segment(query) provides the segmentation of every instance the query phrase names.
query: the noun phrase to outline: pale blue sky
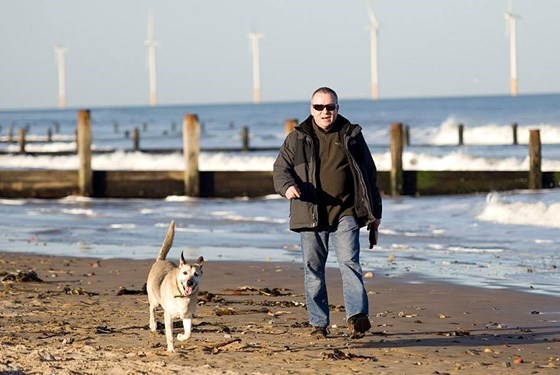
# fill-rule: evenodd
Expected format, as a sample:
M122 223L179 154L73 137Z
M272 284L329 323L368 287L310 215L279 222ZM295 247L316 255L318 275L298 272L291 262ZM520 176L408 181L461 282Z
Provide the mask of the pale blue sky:
M53 46L62 45L70 50L66 56L67 104L69 108L132 105L147 105L149 101L145 40L147 14L152 11L155 22L155 39L161 43L157 50L159 104L177 104L252 102L251 59L247 32L258 31L265 35L260 44L262 102L306 100L317 86L328 85L337 90L341 98L368 98L370 88L369 35L365 0L164 0L160 1L136 0L0 0L0 109L57 107L57 71ZM381 98L425 97L509 94L509 44L505 34L506 0L370 0L381 27L379 34L379 81ZM514 12L522 17L517 23L519 93L524 94L560 92L560 0L514 0Z

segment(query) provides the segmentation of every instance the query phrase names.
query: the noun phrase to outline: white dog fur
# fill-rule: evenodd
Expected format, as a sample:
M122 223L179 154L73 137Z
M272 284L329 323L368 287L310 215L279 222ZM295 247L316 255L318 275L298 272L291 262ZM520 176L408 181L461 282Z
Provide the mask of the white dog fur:
M149 325L151 331L155 332L157 326L155 316L155 309L160 305L164 312L165 332L168 352L174 352L173 337L173 319L178 318L182 320L184 332L177 335L178 341L185 341L191 337L192 320L198 301L199 284L202 274L203 257L199 257L195 264L188 264L181 253L179 266L165 259L173 243L175 223L173 219L170 224L164 241L155 261L150 270L147 280L147 290L150 316Z

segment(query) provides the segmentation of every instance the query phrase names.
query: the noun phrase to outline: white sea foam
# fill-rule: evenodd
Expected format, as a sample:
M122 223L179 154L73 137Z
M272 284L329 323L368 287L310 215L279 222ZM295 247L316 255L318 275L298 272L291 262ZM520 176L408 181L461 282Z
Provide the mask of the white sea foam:
M490 221L505 224L513 224L548 227L555 228L560 228L560 201L550 203L546 203L541 201L533 202L509 201L502 195L498 193L490 193L487 197L486 204L483 210L476 218L484 221Z
M456 170L475 171L479 170L498 171L511 171L528 170L529 161L527 156L503 158L478 157L459 151L453 151L448 154L439 156L406 151L403 155L403 169L408 170ZM180 153L157 155L139 152L128 153L121 151L109 154L92 155L92 169L97 170L184 170L184 158ZM264 155L220 153L204 153L200 154L199 167L200 171L271 171L275 159L273 155ZM61 156L0 155L0 169L76 170L78 166L78 157L73 155ZM378 170L383 171L391 170L391 156L389 152L373 154ZM544 157L542 163L542 169L546 171L560 171L560 160L552 160Z

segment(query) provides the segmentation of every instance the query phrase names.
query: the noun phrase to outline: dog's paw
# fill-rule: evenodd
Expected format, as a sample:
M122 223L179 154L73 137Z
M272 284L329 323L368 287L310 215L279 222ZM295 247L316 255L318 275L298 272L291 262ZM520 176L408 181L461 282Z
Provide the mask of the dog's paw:
M169 346L168 344L167 351L168 352L172 353L175 352L174 346L173 345Z
M178 333L177 336L177 340L181 341L185 341L189 339L191 335L190 334L186 334Z

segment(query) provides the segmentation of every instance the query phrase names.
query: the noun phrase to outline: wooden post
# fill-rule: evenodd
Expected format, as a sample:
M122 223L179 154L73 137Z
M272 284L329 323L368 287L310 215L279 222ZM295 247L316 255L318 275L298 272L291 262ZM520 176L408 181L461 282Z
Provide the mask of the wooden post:
M93 193L93 172L91 162L91 129L90 110L80 110L78 114L77 141L79 164L79 171L78 182L80 195L85 196L91 196Z
M404 177L402 160L403 146L403 125L400 123L392 123L390 130L390 141L391 159L392 163L390 176L391 180L391 194L394 196L398 196L402 194L403 190L403 181Z
M183 151L185 162L184 183L186 196L196 197L200 196L199 155L200 147L200 126L197 114L185 114L183 122Z
M26 129L24 128L20 128L18 134L19 153L23 154L25 153L26 141Z
M139 135L139 131L138 127L135 127L133 130L133 150L135 151L139 151L139 140L140 136Z
M13 125L11 125L8 130L8 142L11 143L13 142Z
M513 123L512 126L513 144L514 145L518 145L518 134L517 129L518 131L518 125L517 123Z
M285 121L285 133L286 135L290 133L298 124L298 120L296 119L289 119Z
M410 144L410 140L409 127L408 125L404 125L403 128L403 145L405 146L409 146Z
M52 142L52 129L49 127L47 131L47 140L48 142Z
M529 183L529 189L542 189L541 153L540 129L529 129Z
M241 133L242 145L242 151L249 151L249 128L246 126L245 125L242 129Z
M464 125L462 124L458 124L458 145L463 145L464 143L463 135L464 131Z

